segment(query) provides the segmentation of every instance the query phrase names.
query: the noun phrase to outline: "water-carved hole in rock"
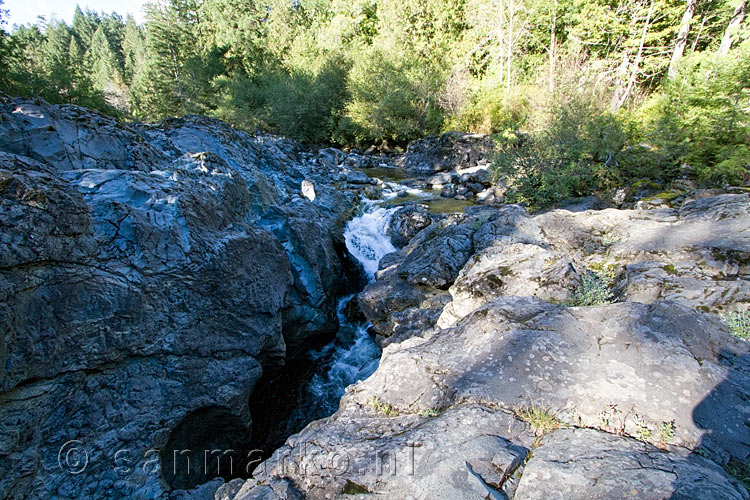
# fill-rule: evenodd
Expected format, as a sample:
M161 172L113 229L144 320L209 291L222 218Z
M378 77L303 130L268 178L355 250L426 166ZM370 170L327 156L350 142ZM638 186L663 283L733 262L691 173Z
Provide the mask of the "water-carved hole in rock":
M190 489L220 476L226 480L248 477L248 461L252 459L249 446L251 435L251 431L243 420L225 408L217 407L205 407L187 415L170 434L167 444L162 453L161 473L166 483L173 489Z

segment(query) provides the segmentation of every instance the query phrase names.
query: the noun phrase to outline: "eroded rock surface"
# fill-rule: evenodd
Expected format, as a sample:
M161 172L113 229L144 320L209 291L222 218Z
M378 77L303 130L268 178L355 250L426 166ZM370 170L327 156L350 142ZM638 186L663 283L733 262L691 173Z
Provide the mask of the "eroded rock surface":
M336 415L308 426L264 463L238 499L289 498L279 484L307 498L336 498L351 494L384 498L513 498L517 499L634 498L663 499L701 498L748 499L750 492L728 472L750 461L750 344L733 336L715 312L747 308L750 194L736 193L686 199L679 206L642 210L556 210L531 217L521 206L480 209L434 221L400 250L382 258L376 281L359 294L359 303L385 347L379 368L371 377L349 388ZM592 274L599 277L612 303L577 307L578 290ZM380 455L412 467L391 472L375 466ZM293 454L304 445L312 452Z
M108 117L73 106L52 106L40 101L4 98L0 104L0 324L4 337L0 357L4 369L0 379L0 451L0 498L90 498L94 494L111 498L157 498L170 488L191 485L158 468L161 460L148 450L180 445L172 432L182 425L184 435L197 434L202 443L227 445L230 436L247 436L250 423L248 397L266 365L278 365L331 335L336 329L336 297L345 291L347 259L341 232L361 188L346 182L346 170L328 163L329 155L305 151L296 143L269 136L252 137L213 119L194 117L168 120L156 126L122 125ZM303 179L315 185L315 202L299 196ZM88 455L69 455L63 446L74 446ZM83 469L70 471L70 460Z

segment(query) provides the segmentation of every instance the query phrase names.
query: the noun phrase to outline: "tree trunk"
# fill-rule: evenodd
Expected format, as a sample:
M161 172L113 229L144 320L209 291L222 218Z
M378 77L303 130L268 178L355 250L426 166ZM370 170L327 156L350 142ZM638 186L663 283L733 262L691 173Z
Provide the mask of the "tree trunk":
M697 0L687 0L686 8L681 21L680 29L677 36L668 72L668 77L672 79L675 75L677 62L681 59L684 53L690 29L690 24L692 20L695 7Z
M736 34L745 16L746 0L742 0L735 10L733 16L730 21L723 36L721 44L718 53L724 55L728 53L734 40Z
M552 22L550 32L549 64L549 91L551 95L554 92L555 84L555 69L556 47L556 29L557 13L558 1L554 1L552 16Z
M510 95L511 83L511 70L513 46L513 39L514 9L514 0L510 0L508 12L509 22L508 36L507 57L507 65L506 88L506 95Z
M640 65L642 58L646 35L649 28L654 5L654 1L651 0L647 16L644 25L637 54L633 63L629 79L626 87L615 92L611 102L610 108L612 112L618 111L627 100L637 79L640 69Z
M700 27L697 35L692 46L692 52L695 52L703 31L706 21L706 16L705 14L702 18L701 25Z

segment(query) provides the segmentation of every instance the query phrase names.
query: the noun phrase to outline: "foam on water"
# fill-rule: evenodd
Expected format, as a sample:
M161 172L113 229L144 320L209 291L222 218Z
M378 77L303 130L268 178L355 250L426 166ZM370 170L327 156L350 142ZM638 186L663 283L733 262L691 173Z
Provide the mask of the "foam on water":
M383 208L371 204L366 207L365 213L351 220L347 225L344 233L347 249L363 266L370 279L374 279L374 275L378 268L380 260L383 256L396 250L386 233L387 227L396 208Z
M343 312L352 295L339 300L337 313L340 324L339 331L335 340L321 349L310 353L312 358L323 365L311 381L308 389L319 405L328 414L335 412L347 386L366 378L374 372L379 364L380 350L368 333L369 323L356 323L350 321ZM371 203L366 206L363 214L350 220L345 229L345 238L347 249L363 266L370 280L374 280L374 275L383 256L396 250L386 232L390 219L397 208L383 208Z

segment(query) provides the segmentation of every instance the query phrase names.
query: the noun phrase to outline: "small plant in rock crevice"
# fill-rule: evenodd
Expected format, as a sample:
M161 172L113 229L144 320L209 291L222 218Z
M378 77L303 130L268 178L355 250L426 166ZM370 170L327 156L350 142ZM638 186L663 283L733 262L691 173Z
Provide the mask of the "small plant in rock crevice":
M388 417L395 417L400 415L401 413L398 409L389 403L381 402L378 397L374 397L368 401L368 406L374 410L378 414Z
M730 333L734 336L747 341L750 341L750 310L747 309L734 312L726 313L722 313L720 316L729 326Z
M640 415L635 415L635 423L634 423L636 435L635 436L637 440L644 441L648 441L651 439L652 433L650 429L647 425L644 419Z
M532 403L530 406L520 406L513 409L513 413L516 417L529 425L532 429L537 437L541 437L547 433L568 426L563 422L548 408Z
M438 416L438 411L432 408L426 408L428 409L421 410L418 414L419 416L427 418L430 418Z
M662 422L659 428L659 438L661 443L666 444L675 437L676 429L675 420L670 421Z
M614 299L611 289L613 279L606 273L598 271L587 271L581 278L579 285L573 291L566 305L573 306L594 306L612 303Z

